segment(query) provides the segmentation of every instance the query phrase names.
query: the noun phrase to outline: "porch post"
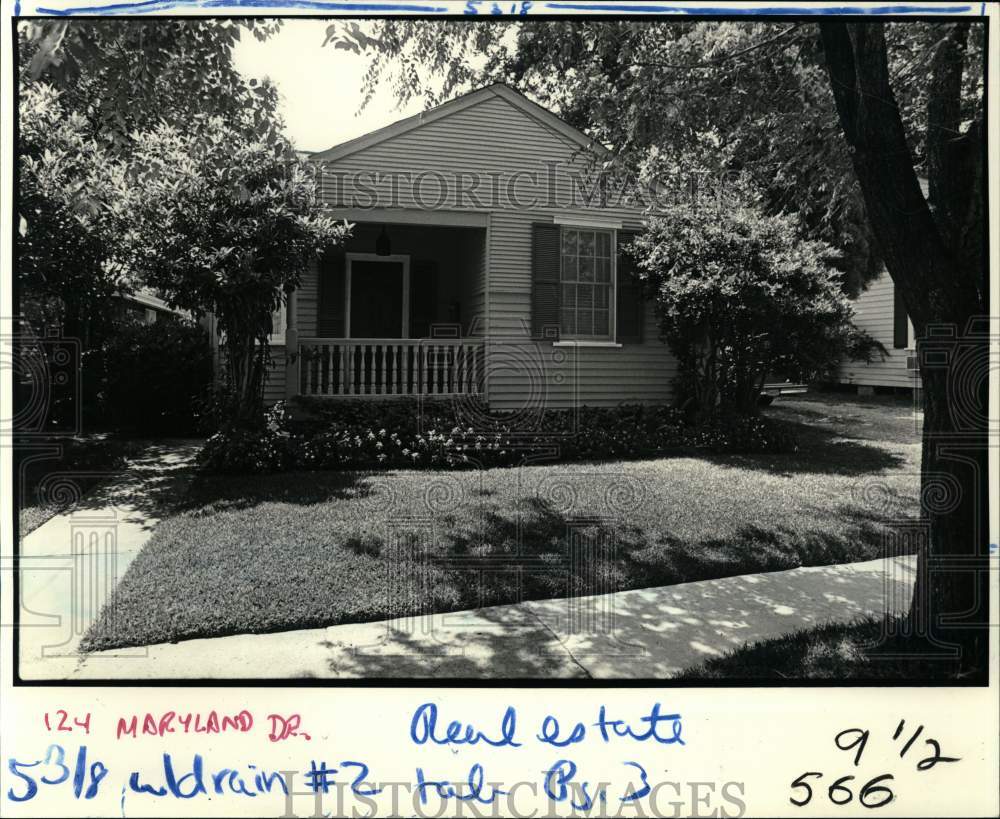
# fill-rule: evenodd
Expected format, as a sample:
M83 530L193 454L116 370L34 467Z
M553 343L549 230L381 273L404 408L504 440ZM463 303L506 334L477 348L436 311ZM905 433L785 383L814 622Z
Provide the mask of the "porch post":
M297 397L299 393L299 376L300 372L297 315L297 293L296 289L290 289L286 295L286 317L285 340L286 374L286 398L291 399Z

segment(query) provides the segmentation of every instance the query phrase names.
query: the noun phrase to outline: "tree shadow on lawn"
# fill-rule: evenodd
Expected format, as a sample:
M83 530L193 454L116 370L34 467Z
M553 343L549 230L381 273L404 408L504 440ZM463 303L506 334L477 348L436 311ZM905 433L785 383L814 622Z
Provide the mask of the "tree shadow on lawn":
M345 546L356 553L390 560L406 575L426 578L441 589L443 578L457 609L471 609L529 600L584 596L747 574L868 560L884 556L893 541L889 534L891 521L844 507L837 531L797 531L787 527L742 526L730 535L702 538L681 537L665 529L644 529L622 521L567 517L542 498L525 498L514 512L485 511L476 522L442 527L434 533L434 543L428 543L424 532L404 532L391 548L374 536L349 539ZM429 588L420 597L434 596Z
M783 453L726 454L701 453L694 456L713 464L730 468L762 471L787 478L797 474L820 474L853 477L876 474L903 467L910 463L907 458L883 445L866 443L843 436L840 432L782 418L781 422L798 440L798 451ZM918 446L919 438L911 443Z
M246 510L265 502L286 503L305 506L321 504L337 500L352 500L372 496L377 490L378 479L386 477L390 472L329 470L280 473L269 475L198 475L186 497L178 503L177 511L195 517L205 517L221 512Z

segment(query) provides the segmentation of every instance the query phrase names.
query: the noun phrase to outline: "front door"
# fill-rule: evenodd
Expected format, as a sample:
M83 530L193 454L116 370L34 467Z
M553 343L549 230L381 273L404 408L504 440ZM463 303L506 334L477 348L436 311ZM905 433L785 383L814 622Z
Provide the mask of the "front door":
M404 267L401 261L379 261L354 259L351 264L350 299L350 336L354 338L403 338L403 301Z

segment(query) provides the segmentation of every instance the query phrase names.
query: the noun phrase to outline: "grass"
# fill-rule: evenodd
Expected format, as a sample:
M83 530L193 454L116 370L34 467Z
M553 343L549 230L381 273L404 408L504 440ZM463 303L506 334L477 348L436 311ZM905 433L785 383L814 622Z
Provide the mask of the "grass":
M263 632L383 619L394 616L664 585L740 574L875 558L893 524L917 513L919 437L904 403L846 402L841 396L777 402L770 413L796 426L803 446L789 455L687 457L457 472L303 473L247 478L200 477L181 509L165 520L125 574L106 611L84 639L85 648L97 649L247 632Z
M960 670L959 660L946 657L931 660L928 656L930 649L926 643L899 636L904 623L897 619L865 618L852 623L827 625L800 631L781 637L749 644L685 670L674 679L685 681L698 681L718 679L747 681L814 680L834 680L855 679L876 683L881 680L904 680L916 685L922 680L958 679L969 674ZM985 682L985 667L979 673L965 682ZM982 651L976 650L968 656L982 656Z

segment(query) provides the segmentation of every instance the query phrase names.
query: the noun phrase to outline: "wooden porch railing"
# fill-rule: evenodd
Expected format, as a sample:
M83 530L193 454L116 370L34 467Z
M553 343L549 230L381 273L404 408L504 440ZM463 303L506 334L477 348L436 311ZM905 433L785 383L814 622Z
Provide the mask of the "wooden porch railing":
M344 396L389 396L467 394L480 394L483 371L483 344L481 339L362 339L300 338L299 343L299 390L301 395Z

